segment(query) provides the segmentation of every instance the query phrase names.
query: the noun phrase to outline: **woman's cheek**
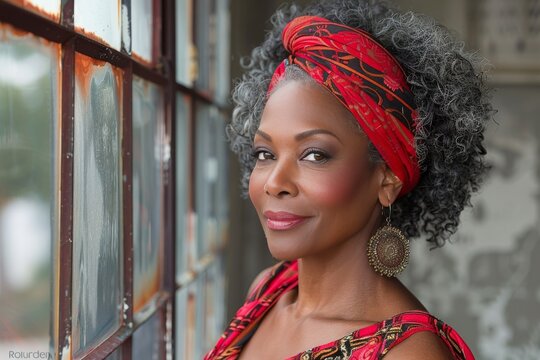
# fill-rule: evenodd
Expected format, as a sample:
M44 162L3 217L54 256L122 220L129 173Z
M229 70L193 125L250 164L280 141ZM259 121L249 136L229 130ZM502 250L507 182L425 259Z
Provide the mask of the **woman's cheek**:
M345 168L340 171L334 171L320 174L311 177L312 184L307 188L311 195L312 200L325 207L336 207L341 206L358 198L359 194L367 185L365 174L361 174L360 172Z
M264 179L261 175L257 169L254 169L251 174L249 180L248 188L248 192L251 202L258 211L259 198L263 195L264 191Z

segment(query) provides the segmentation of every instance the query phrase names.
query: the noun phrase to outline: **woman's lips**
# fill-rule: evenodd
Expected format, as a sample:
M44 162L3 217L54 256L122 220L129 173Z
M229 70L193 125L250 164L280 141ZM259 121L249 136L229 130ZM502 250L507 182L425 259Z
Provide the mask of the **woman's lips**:
M266 211L262 214L267 218L266 223L268 228L272 230L287 230L292 228L298 225L308 218L308 217L298 215L282 211L276 212L270 211Z

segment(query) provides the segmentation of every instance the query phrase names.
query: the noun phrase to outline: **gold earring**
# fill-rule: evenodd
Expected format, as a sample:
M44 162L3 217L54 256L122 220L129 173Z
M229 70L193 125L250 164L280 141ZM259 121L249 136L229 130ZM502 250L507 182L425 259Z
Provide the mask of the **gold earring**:
M369 262L375 271L381 275L388 277L393 277L405 269L408 264L410 253L409 241L404 235L400 229L390 225L391 207L391 203L389 206L389 214L386 219L386 225L378 229L376 233L369 239L367 252Z

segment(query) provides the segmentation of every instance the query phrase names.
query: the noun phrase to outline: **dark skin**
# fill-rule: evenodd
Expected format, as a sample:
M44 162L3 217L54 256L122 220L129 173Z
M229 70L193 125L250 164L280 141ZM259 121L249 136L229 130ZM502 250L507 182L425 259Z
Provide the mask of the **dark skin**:
M425 310L422 304L395 278L386 278L374 272L367 261L366 248L369 238L382 224L381 205L386 207L395 201L402 186L401 182L385 164L372 165L368 162L367 141L363 133L353 128L350 122L356 120L323 86L295 81L288 81L273 92L266 104L258 131L254 139L254 148L257 162L250 179L249 194L261 221L272 257L281 260L298 259L299 287L284 294L264 317L257 331L244 347L239 359L275 360L288 358L313 347L339 339L353 331L387 319L398 313L409 310ZM384 359L451 359L450 353L438 337L429 332L416 333L388 353ZM286 230L269 229L264 212L269 211L284 211L307 217L300 225ZM253 282L252 287L268 272L267 268Z

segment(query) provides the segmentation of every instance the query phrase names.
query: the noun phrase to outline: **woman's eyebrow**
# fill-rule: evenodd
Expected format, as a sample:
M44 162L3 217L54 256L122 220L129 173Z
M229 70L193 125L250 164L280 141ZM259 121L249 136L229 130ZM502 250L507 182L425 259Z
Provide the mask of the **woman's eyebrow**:
M298 134L294 137L296 141L300 141L311 136L318 134L325 134L330 135L337 139L340 143L342 143L340 139L333 133L327 130L323 129L311 129L313 130L308 130ZM261 130L257 130L255 134L259 135L266 140L270 142L272 142L272 137L268 134Z
M318 134L325 134L333 136L335 138L341 143L341 141L335 134L330 131L323 129L312 129L295 135L295 140L300 141L311 136Z
M272 142L272 139L270 135L261 130L256 130L256 134L259 135L266 140L270 142Z

